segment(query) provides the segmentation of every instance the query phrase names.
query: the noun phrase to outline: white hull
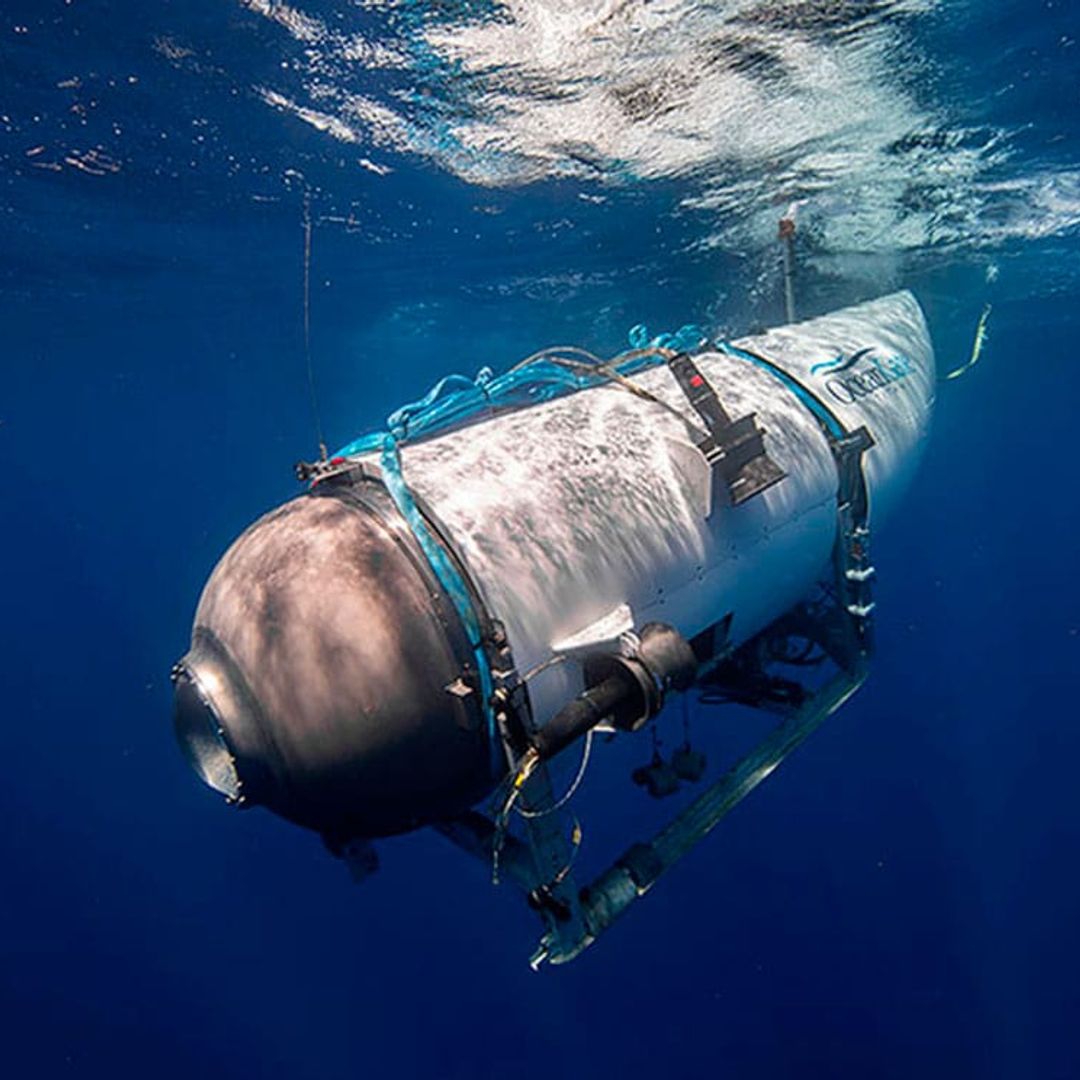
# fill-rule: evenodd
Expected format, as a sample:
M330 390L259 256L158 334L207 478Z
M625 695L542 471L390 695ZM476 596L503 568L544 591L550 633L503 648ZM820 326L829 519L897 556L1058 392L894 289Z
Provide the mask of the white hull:
M708 351L694 358L732 418L755 412L769 457L787 473L783 480L740 505L732 506L722 485L709 491L709 469L693 442L693 428L702 426L669 370L661 365L634 376L633 380L687 419L610 383L402 448L402 470L406 482L461 556L492 615L503 622L520 672L546 664L568 640L625 604L635 625L665 621L690 638L730 613L730 640L738 645L807 595L829 558L837 529L837 473L826 435L805 402L775 374L740 356ZM775 363L822 400L849 431L865 425L875 441L863 460L874 527L891 511L911 479L929 421L935 380L933 352L922 311L911 293L905 292L733 343ZM576 663L556 663L529 682L535 721L541 725L583 687ZM845 363L861 350L871 350L852 365Z

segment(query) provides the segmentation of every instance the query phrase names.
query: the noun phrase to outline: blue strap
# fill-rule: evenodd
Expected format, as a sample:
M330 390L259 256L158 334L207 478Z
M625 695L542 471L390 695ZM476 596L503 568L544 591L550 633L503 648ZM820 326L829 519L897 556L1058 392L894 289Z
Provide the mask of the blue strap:
M443 546L432 534L417 505L402 474L400 456L396 439L391 433L382 437L381 465L383 482L420 546L434 574L450 599L464 626L475 659L480 681L481 700L494 761L496 757L496 724L491 702L493 686L490 664L484 647L481 623L473 604L467 585Z
M441 379L422 399L399 408L387 418L387 428L396 435L405 439L410 433L410 424L416 417L422 421L426 414L438 404L443 406L448 398L463 397L474 410L482 407L488 397L486 389L492 378L492 369L484 367L473 381L459 374L452 374Z
M837 439L843 438L846 432L843 426L827 406L796 379L774 363L760 356L726 342L720 342L718 346L720 350L728 355L747 361L768 372L786 386L806 407L814 416L829 435Z
M398 409L387 418L386 428L400 442L429 438L474 420L485 411L523 407L554 399L592 385L600 379L577 374L548 360L540 360L521 369L494 378L488 368L482 369L474 381L458 374L443 379L422 399ZM386 432L376 432L359 437L339 450L336 455L345 457L380 451Z
M698 349L710 339L697 324L686 324L673 333L661 333L651 338L645 324L638 324L631 328L627 336L631 345L634 349L642 349L651 347L671 349L680 353L691 353Z
M527 407L600 384L609 378L608 374L576 371L547 358L540 358L525 366L496 377L485 367L474 380L455 374L442 379L422 398L398 409L388 417L385 431L372 432L355 439L338 451L335 457L349 457L379 452L383 482L464 625L475 659L485 720L492 750L493 766L499 769L497 727L491 701L494 685L489 659L484 647L482 626L467 585L442 543L433 535L415 501L402 474L399 445L435 435L476 419L483 411ZM679 337L696 346L704 336L697 327L684 327L675 335L659 335L668 348ZM616 371L625 375L660 361L662 357L638 357L614 366Z

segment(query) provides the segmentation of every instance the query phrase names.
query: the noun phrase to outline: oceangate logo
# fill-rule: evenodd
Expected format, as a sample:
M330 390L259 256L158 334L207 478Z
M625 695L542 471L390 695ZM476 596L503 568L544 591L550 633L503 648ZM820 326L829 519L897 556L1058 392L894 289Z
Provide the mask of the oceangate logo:
M842 354L831 360L817 363L811 366L810 375L823 375L825 388L834 399L845 404L852 404L859 400L882 390L908 376L915 369L911 360L902 354L877 355L874 347L859 349L849 357Z

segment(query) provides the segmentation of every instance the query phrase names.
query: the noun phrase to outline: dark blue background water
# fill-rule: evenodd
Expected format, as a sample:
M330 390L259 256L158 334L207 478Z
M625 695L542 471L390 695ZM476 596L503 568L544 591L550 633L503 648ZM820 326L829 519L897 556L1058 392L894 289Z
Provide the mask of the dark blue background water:
M1080 650L1076 460L1077 130L1076 13L1072 4L850 5L871 27L831 24L828 5L769 5L785 41L822 47L822 65L888 32L905 107L924 109L918 153L874 229L836 230L897 179L886 156L850 157L824 192L793 137L780 193L738 187L764 169L747 147L685 170L606 160L552 180L492 184L455 165L437 116L482 113L491 85L462 102L463 71L418 49L388 72L322 71L403 106L413 141L341 140L273 107L253 89L279 76L292 101L312 92L312 44L280 33L282 4L42 2L0 4L0 463L3 550L0 781L0 1065L6 1076L515 1077L623 1075L774 1077L1072 1077L1080 1075L1080 905L1077 690ZM790 199L819 194L802 210L800 303L809 314L898 285L912 285L926 306L944 370L964 361L982 304L992 301L991 337L977 367L941 388L933 435L902 516L877 539L879 658L870 684L613 931L572 966L533 975L525 964L539 927L516 895L427 832L382 845L381 874L357 889L317 840L260 812L232 814L194 780L172 743L168 668L183 651L200 586L227 544L259 512L294 493L289 467L314 446L302 364L300 226L305 185L314 212L313 337L325 429L340 445L448 371L505 366L543 344L567 340L612 353L635 321L666 329L691 319L736 331L779 318L777 255L764 229ZM600 760L586 782L586 844L626 843L649 811L618 765ZM436 14L451 26L489 17L464 5L433 14L411 5L319 5L307 10L379 41L413 42ZM718 751L744 737L723 714L696 719ZM716 191L745 195L709 211L691 200ZM863 145L838 130L816 139L848 153Z

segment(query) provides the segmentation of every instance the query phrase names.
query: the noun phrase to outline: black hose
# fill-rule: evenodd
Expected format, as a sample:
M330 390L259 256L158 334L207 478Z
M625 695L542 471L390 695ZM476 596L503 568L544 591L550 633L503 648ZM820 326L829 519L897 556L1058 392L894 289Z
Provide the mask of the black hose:
M549 760L610 715L629 693L633 693L635 689L627 678L619 674L613 674L582 693L556 714L534 737L533 745L542 760Z

